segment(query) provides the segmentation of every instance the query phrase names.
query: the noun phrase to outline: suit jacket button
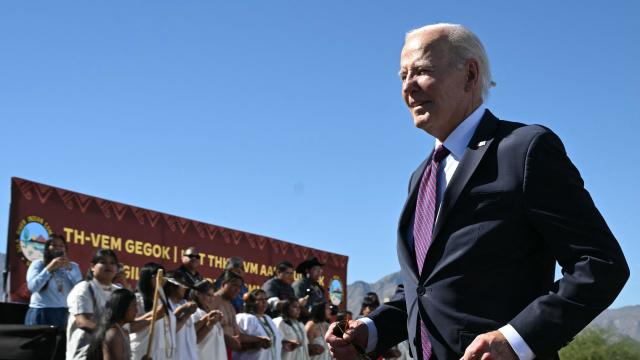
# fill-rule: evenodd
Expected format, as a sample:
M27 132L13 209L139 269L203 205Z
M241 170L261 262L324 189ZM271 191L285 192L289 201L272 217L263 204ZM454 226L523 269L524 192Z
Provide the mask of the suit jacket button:
M420 296L423 296L426 292L426 288L423 286L418 286L416 290L417 290L417 294Z

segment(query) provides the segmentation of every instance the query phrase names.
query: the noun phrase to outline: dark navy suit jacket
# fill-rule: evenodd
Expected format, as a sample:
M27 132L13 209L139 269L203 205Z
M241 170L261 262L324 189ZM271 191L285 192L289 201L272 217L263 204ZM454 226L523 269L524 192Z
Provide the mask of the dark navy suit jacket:
M629 270L622 251L585 188L579 173L567 156L559 138L546 127L497 120L487 109L445 192L421 275L417 271L415 256L407 241L408 229L413 218L420 179L430 158L426 159L411 176L409 195L399 221L397 251L404 283L404 293L369 315L378 330L378 352L408 338L413 355L421 354L417 317L425 320L436 359L459 359L466 348L477 335L511 324L539 358L557 358L557 352L594 318L612 303L628 278ZM563 278L554 282L556 260L562 268Z

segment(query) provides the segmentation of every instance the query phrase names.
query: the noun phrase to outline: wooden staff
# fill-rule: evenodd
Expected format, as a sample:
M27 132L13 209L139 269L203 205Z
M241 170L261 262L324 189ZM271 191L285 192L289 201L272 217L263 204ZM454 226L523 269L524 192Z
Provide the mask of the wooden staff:
M149 338L147 350L146 354L146 358L149 358L151 354L152 346L154 335L155 324L157 316L157 305L158 301L159 291L163 284L163 269L158 269L156 276L156 282L154 291L152 313L152 319L150 325Z

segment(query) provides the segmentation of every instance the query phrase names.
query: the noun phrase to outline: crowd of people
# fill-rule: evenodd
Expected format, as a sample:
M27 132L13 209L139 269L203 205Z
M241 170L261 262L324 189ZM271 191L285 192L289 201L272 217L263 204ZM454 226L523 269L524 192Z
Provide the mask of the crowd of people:
M284 261L275 266L275 275L258 288L249 291L245 284L243 258L229 257L224 272L214 281L204 278L198 271L200 255L194 246L184 250L180 267L170 270L157 263L150 262L141 267L136 290L131 288L125 278L116 253L109 249L100 249L93 255L87 275L83 278L78 264L68 259L65 239L53 234L46 243L43 259L32 262L27 273L27 285L32 295L25 321L27 325L51 324L66 329L66 359L166 359L319 360L332 359L324 337L330 322L351 319L351 312L338 312L336 307L329 303L319 280L323 273L323 264L314 256L297 265ZM155 289L159 270L163 271L161 288ZM294 282L295 271L305 276Z

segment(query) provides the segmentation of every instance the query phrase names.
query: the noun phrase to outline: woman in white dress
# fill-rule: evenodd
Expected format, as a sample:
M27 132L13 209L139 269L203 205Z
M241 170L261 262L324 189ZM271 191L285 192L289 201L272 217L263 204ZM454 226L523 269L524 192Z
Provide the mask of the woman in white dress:
M222 311L212 308L212 299L214 295L214 288L212 283L208 280L202 280L194 285L195 291L190 292L192 298L199 307L191 317L195 324L199 360L221 359L223 360L227 358L226 348L224 338L224 333L220 321L223 316Z
M147 263L141 268L138 283L138 292L136 293L137 313L138 317L147 318L148 320L144 327L143 327L136 332L130 331L131 355L131 360L138 360L147 354L150 330L149 323L151 319L156 279L156 275L159 269L165 270L160 264L154 263ZM176 321L174 313L169 310L167 299L161 287L158 294L159 305L157 309L156 322L154 326L154 337L151 350L150 355L153 360L163 360L172 359L175 350L176 338Z
M169 307L173 309L176 320L176 345L173 359L184 360L198 360L197 339L195 328L195 324L191 316L197 309L195 302L184 300L186 290L188 287L183 273L175 271L167 273L166 280L163 289L167 297Z
M66 360L84 359L91 339L90 334L97 328L97 321L101 316L108 298L116 288L112 283L116 273L118 261L115 252L109 249L99 249L92 258L87 279L76 284L67 297L67 303L69 310L69 317L67 325L67 341Z
M255 289L244 295L245 309L246 312L236 314L236 321L241 331L245 334L254 336L262 340L252 344L243 344L242 351L233 351L233 360L281 360L282 336L275 324L269 316L265 314L267 307L267 296L265 291L261 289Z
M325 301L323 301L313 305L310 313L310 319L305 326L305 329L309 343L310 360L331 360L332 358L329 352L328 345L325 340L324 337L328 329L329 324L327 322L331 314L331 309L329 303Z
M296 298L289 300L284 300L281 304L281 316L275 319L274 322L281 333L283 337L283 347L281 356L283 360L309 360L308 341L302 323L298 320L301 308Z

